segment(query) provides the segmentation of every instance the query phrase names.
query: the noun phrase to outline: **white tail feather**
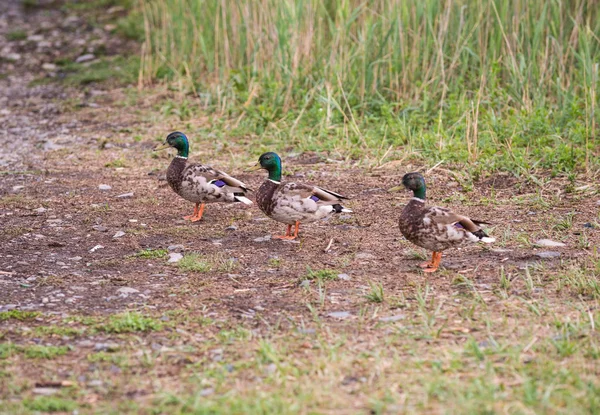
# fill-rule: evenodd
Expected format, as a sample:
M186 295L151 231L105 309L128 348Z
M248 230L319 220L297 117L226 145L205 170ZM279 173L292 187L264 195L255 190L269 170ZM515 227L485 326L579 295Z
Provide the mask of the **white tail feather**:
M235 200L236 200L243 203L247 205L252 205L253 203L251 200L243 196L234 196Z
M346 208L342 208L341 212L349 213L353 213L354 212L350 209Z
M489 237L484 237L479 240L482 242L487 243L491 243L495 242L495 238Z

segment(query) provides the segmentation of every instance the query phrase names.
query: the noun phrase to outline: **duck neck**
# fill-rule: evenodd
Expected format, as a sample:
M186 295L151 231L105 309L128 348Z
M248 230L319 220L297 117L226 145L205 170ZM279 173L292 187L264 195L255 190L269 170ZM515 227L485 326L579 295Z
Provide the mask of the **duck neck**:
M188 158L189 150L189 144L187 140L187 139L183 140L180 140L175 147L178 151L177 155L178 157L187 159Z
M282 164L278 163L277 164L272 166L268 169L268 173L269 173L268 179L273 181L280 182L281 180L281 165Z
M419 198L420 199L424 201L426 197L426 190L425 186L424 186L412 191L413 192L413 197Z

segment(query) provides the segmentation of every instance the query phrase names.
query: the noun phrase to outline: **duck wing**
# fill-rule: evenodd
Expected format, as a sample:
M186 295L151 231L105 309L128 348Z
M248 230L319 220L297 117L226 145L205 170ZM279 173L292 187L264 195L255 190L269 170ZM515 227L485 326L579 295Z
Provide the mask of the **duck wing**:
M213 184L220 188L226 186L230 187L229 191L235 193L244 193L252 190L241 181L223 172L208 166L197 164L192 164L187 166L183 173L183 179L189 178L194 181L201 177L203 177L208 184Z

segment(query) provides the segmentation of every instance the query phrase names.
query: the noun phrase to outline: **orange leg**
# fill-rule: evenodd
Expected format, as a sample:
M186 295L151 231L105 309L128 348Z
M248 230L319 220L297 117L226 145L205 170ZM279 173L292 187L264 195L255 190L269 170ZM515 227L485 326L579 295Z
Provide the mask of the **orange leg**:
M194 209L194 211L192 215L188 215L183 217L184 220L192 220L195 216L196 218L197 212L198 214L199 203L196 203Z
M436 251L432 252L432 256L431 261L426 261L420 264L419 266L422 268L428 268L433 267L436 255Z
M424 269L424 272L428 272L429 273L437 271L439 267L441 260L442 256L442 252L433 252L432 257L432 263L428 267Z
M290 239L291 237L291 229L292 225L287 225L287 229L285 235L281 235L273 236L273 238L280 239Z
M205 203L201 203L200 206L199 210L198 210L196 215L190 219L193 222L200 221L203 215L204 210L205 206Z

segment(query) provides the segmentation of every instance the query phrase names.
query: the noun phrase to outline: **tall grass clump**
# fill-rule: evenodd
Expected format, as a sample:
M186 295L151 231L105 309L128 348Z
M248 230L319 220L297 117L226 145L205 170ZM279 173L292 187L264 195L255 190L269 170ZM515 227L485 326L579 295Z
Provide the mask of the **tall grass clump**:
M597 96L600 55L600 0L547 1L461 0L434 1L383 0L375 2L352 0L141 0L145 31L139 82L141 87L165 78L197 98L199 106L233 116L236 126L250 128L258 134L271 134L275 141L307 149L333 151L350 157L368 153L380 161L401 151L409 151L423 157L476 164L485 162L486 168L551 167L560 171L597 166Z

